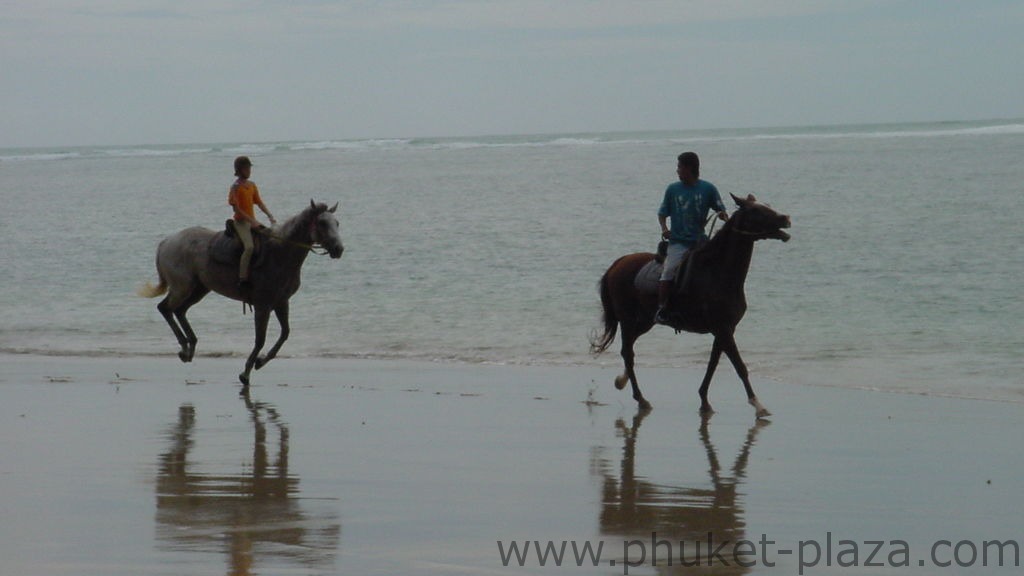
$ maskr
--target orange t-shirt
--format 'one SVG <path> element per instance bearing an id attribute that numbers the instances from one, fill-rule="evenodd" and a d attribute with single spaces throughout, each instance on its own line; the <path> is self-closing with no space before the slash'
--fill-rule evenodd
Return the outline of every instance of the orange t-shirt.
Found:
<path id="1" fill-rule="evenodd" d="M 237 221 L 241 221 L 244 219 L 238 215 L 239 211 L 255 219 L 254 205 L 262 203 L 256 184 L 251 181 L 247 180 L 245 181 L 237 181 L 231 186 L 228 197 L 228 204 L 234 207 L 236 212 L 233 218 Z"/>

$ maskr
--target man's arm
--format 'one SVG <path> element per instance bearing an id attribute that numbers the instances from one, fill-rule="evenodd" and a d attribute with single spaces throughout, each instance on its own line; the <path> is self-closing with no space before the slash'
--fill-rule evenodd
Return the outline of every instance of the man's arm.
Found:
<path id="1" fill-rule="evenodd" d="M 729 217 L 719 192 L 715 186 L 711 183 L 712 197 L 712 207 L 716 212 L 718 218 L 724 221 L 727 221 Z"/>
<path id="2" fill-rule="evenodd" d="M 667 224 L 670 212 L 670 195 L 671 185 L 665 191 L 658 212 L 658 217 L 662 233 L 662 238 L 668 239 L 670 235 L 670 231 Z"/>

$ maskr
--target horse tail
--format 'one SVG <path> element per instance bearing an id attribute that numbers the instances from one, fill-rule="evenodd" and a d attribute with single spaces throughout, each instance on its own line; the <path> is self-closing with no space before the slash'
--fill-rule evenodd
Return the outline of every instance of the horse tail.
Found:
<path id="1" fill-rule="evenodd" d="M 154 298 L 167 292 L 169 287 L 163 272 L 161 265 L 161 254 L 166 244 L 172 237 L 167 237 L 158 244 L 155 262 L 158 279 L 158 284 L 154 286 L 151 282 L 147 282 L 136 290 L 136 294 L 141 297 L 148 298 Z"/>
<path id="2" fill-rule="evenodd" d="M 148 298 L 154 298 L 167 292 L 168 288 L 167 282 L 165 280 L 162 275 L 160 275 L 158 284 L 154 286 L 151 282 L 147 282 L 137 290 L 138 296 Z"/>
<path id="3" fill-rule="evenodd" d="M 596 330 L 591 336 L 590 341 L 591 353 L 596 356 L 606 351 L 614 340 L 618 329 L 619 321 L 615 314 L 612 301 L 609 276 L 611 271 L 614 267 L 614 263 L 606 272 L 599 281 L 598 285 L 603 311 L 603 318 L 604 330 L 603 334 L 598 335 Z"/>

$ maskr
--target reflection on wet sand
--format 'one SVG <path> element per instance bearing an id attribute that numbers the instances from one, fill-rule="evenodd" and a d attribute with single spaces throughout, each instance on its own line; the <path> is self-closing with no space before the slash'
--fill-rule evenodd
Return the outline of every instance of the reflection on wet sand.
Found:
<path id="1" fill-rule="evenodd" d="M 243 395 L 253 429 L 254 437 L 251 463 L 231 464 L 246 458 L 238 454 L 219 455 L 214 462 L 196 462 L 192 453 L 195 448 L 196 410 L 190 403 L 179 407 L 178 419 L 167 435 L 170 442 L 170 449 L 160 456 L 156 481 L 157 503 L 156 519 L 158 548 L 177 551 L 222 552 L 227 555 L 229 575 L 248 575 L 268 563 L 297 566 L 306 569 L 332 569 L 340 537 L 340 525 L 335 511 L 314 516 L 300 507 L 299 478 L 288 473 L 289 430 L 273 405 L 251 401 L 248 395 Z M 276 454 L 272 461 L 267 445 L 268 423 L 278 434 Z M 220 474 L 200 472 L 199 468 L 219 468 L 242 468 Z M 212 441 L 221 441 L 223 437 L 212 437 Z"/>
<path id="2" fill-rule="evenodd" d="M 660 574 L 690 574 L 704 572 L 719 574 L 745 574 L 750 570 L 736 563 L 733 555 L 734 543 L 746 540 L 741 494 L 736 491 L 744 480 L 750 451 L 761 428 L 767 425 L 767 421 L 760 420 L 750 428 L 728 475 L 723 475 L 715 447 L 711 442 L 707 418 L 703 419 L 699 434 L 709 465 L 710 487 L 687 487 L 658 484 L 636 476 L 637 439 L 640 426 L 649 412 L 639 411 L 629 427 L 622 418 L 616 421 L 617 433 L 624 441 L 619 471 L 616 476 L 611 462 L 597 454 L 592 462 L 592 469 L 603 477 L 600 528 L 601 535 L 615 537 L 622 543 L 638 541 L 629 548 L 629 560 L 635 562 L 644 555 L 645 566 L 650 566 L 653 554 L 658 559 L 654 569 Z M 713 552 L 723 543 L 730 543 L 717 555 L 708 553 L 709 533 Z"/>

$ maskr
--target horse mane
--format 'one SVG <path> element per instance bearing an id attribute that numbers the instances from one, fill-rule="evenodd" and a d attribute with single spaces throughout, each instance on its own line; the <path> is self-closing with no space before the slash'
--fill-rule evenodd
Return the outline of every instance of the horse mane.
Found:
<path id="1" fill-rule="evenodd" d="M 305 230 L 308 226 L 311 219 L 317 215 L 327 210 L 327 206 L 323 203 L 309 205 L 300 212 L 287 220 L 279 226 L 275 236 L 282 238 L 293 238 L 294 235 Z"/>
<path id="2" fill-rule="evenodd" d="M 742 208 L 733 213 L 725 223 L 706 241 L 692 250 L 692 254 L 701 253 L 714 252 L 720 250 L 725 244 L 729 236 L 729 232 L 736 228 L 736 222 L 737 216 L 742 212 Z"/>
<path id="3" fill-rule="evenodd" d="M 733 212 L 733 213 L 717 232 L 715 232 L 709 242 L 716 241 L 721 244 L 728 235 L 724 233 L 736 229 L 738 217 L 743 213 L 743 208 L 740 208 Z"/>

